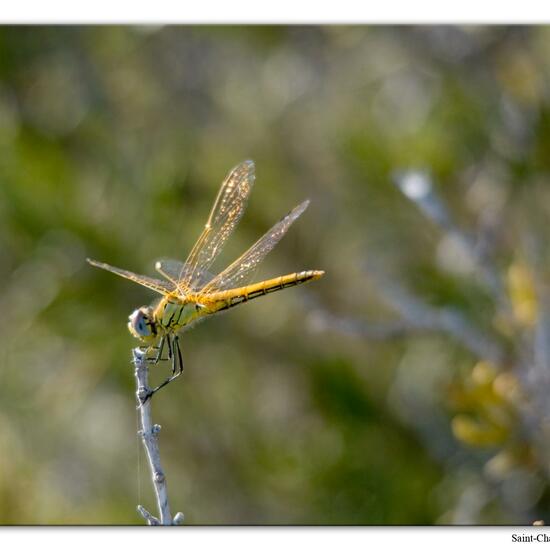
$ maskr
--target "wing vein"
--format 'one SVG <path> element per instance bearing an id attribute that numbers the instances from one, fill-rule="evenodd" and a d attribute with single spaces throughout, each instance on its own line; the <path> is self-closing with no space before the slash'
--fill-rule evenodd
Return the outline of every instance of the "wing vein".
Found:
<path id="1" fill-rule="evenodd" d="M 265 257 L 276 245 L 286 233 L 292 224 L 305 210 L 309 204 L 308 199 L 296 207 L 288 214 L 277 223 L 243 254 L 202 288 L 200 292 L 209 293 L 227 289 L 242 285 L 244 279 L 257 268 L 260 263 Z"/>
<path id="2" fill-rule="evenodd" d="M 228 174 L 222 184 L 209 216 L 208 220 L 203 230 L 182 267 L 177 282 L 178 289 L 183 292 L 197 289 L 204 284 L 203 274 L 210 268 L 244 213 L 247 201 L 255 181 L 254 163 L 248 160 L 243 162 L 232 169 Z"/>

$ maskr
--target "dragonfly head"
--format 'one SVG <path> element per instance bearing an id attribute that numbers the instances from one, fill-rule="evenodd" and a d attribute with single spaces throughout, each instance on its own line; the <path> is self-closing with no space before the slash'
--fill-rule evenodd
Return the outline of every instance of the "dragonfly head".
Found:
<path id="1" fill-rule="evenodd" d="M 156 321 L 155 321 L 152 308 L 148 306 L 143 306 L 133 312 L 129 317 L 128 328 L 131 334 L 145 343 L 153 343 L 157 338 L 158 334 Z"/>

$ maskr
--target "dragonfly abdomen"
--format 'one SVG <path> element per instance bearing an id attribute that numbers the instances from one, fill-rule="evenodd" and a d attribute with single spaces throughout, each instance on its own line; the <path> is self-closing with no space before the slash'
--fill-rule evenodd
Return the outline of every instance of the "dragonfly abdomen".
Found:
<path id="1" fill-rule="evenodd" d="M 229 290 L 212 293 L 205 297 L 204 305 L 213 313 L 225 310 L 258 297 L 263 296 L 276 291 L 295 286 L 320 278 L 324 273 L 324 271 L 316 271 L 310 270 L 281 276 L 254 284 Z"/>

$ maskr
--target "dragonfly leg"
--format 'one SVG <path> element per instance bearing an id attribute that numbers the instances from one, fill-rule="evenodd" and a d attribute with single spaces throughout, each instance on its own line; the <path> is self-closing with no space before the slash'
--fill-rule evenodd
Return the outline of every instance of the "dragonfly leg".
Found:
<path id="1" fill-rule="evenodd" d="M 166 336 L 162 336 L 160 340 L 160 342 L 158 348 L 154 348 L 152 349 L 157 349 L 157 353 L 155 357 L 153 359 L 153 363 L 157 365 L 159 361 L 164 360 L 162 359 L 162 355 L 164 348 Z"/>
<path id="2" fill-rule="evenodd" d="M 172 343 L 169 335 L 167 335 L 166 338 L 167 345 L 168 351 L 168 359 L 172 361 L 173 363 L 173 352 Z"/>
<path id="3" fill-rule="evenodd" d="M 158 386 L 150 391 L 142 403 L 143 404 L 149 399 L 158 391 L 180 376 L 183 372 L 183 360 L 179 343 L 179 338 L 176 334 L 173 338 L 173 342 L 167 334 L 166 339 L 169 357 L 172 361 L 172 375 Z"/>
<path id="4" fill-rule="evenodd" d="M 174 344 L 176 348 L 177 352 L 179 366 L 179 370 L 177 374 L 176 375 L 175 370 L 173 367 L 173 376 L 176 377 L 182 374 L 183 372 L 184 365 L 180 347 L 179 342 L 179 336 L 175 334 L 174 339 Z"/>
<path id="5" fill-rule="evenodd" d="M 155 351 L 154 357 L 147 357 L 147 362 L 151 364 L 157 364 L 161 361 L 165 360 L 162 355 L 164 349 L 165 341 L 166 336 L 162 336 L 158 346 L 139 346 L 140 350 L 146 353 L 153 351 Z"/>

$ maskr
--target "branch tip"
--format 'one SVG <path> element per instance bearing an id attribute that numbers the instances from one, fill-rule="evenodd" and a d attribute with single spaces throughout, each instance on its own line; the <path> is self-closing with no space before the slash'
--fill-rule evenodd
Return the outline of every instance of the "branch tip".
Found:
<path id="1" fill-rule="evenodd" d="M 173 525 L 180 525 L 184 523 L 185 517 L 183 513 L 179 512 L 174 516 L 173 521 Z"/>
<path id="2" fill-rule="evenodd" d="M 138 505 L 137 510 L 143 518 L 147 521 L 148 525 L 160 525 L 160 521 L 143 507 L 144 506 Z"/>

